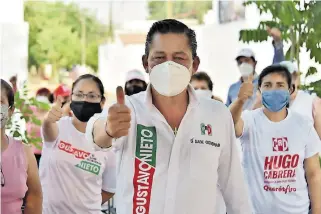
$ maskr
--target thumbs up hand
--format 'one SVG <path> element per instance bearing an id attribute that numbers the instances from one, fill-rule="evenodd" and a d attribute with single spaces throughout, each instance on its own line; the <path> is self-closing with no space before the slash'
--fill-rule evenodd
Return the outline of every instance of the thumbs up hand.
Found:
<path id="1" fill-rule="evenodd" d="M 124 102 L 125 97 L 123 88 L 119 86 L 116 90 L 117 102 L 117 103 L 111 106 L 108 111 L 108 115 L 106 125 L 106 132 L 110 137 L 115 138 L 119 138 L 128 135 L 131 119 L 130 110 L 125 104 L 125 100 Z"/>
<path id="2" fill-rule="evenodd" d="M 62 104 L 61 101 L 57 100 L 57 102 L 53 105 L 51 109 L 46 115 L 44 119 L 45 122 L 50 123 L 54 123 L 60 120 L 63 116 Z"/>
<path id="3" fill-rule="evenodd" d="M 253 82 L 253 74 L 252 74 L 245 80 L 247 81 L 244 81 L 240 88 L 238 96 L 238 99 L 244 102 L 248 100 L 253 94 L 254 86 L 252 82 Z"/>

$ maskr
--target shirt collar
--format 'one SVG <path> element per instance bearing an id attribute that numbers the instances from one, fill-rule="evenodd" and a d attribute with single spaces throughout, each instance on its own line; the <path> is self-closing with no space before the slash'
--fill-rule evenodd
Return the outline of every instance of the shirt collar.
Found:
<path id="1" fill-rule="evenodd" d="M 194 107 L 198 105 L 199 104 L 199 100 L 196 94 L 194 88 L 189 84 L 188 83 L 187 90 L 189 97 L 189 107 Z M 148 84 L 146 91 L 145 98 L 145 103 L 148 108 L 152 108 L 153 107 L 152 98 L 151 88 L 151 84 Z"/>

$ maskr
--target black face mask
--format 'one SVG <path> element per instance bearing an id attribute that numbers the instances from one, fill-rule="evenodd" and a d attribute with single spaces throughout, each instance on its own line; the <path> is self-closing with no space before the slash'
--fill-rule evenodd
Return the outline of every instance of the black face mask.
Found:
<path id="1" fill-rule="evenodd" d="M 88 121 L 94 114 L 103 112 L 102 111 L 102 109 L 100 103 L 92 103 L 84 101 L 72 101 L 70 105 L 70 107 L 77 119 L 81 121 L 82 122 L 88 122 Z"/>
<path id="2" fill-rule="evenodd" d="M 138 85 L 131 85 L 133 86 L 125 87 L 125 94 L 129 96 L 139 93 L 146 90 L 146 87 L 136 86 Z"/>

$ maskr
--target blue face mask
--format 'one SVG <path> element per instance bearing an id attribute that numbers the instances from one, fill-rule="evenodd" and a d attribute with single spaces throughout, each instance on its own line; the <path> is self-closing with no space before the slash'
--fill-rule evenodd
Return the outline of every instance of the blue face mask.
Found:
<path id="1" fill-rule="evenodd" d="M 268 90 L 262 92 L 262 102 L 265 107 L 270 111 L 273 112 L 277 112 L 281 110 L 289 103 L 290 99 L 290 94 L 288 90 Z"/>

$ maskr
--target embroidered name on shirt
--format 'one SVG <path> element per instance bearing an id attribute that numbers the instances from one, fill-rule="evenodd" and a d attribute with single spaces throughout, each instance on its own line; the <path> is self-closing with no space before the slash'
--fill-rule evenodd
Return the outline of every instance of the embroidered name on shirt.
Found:
<path id="1" fill-rule="evenodd" d="M 149 214 L 150 202 L 152 186 L 156 165 L 157 138 L 156 129 L 155 127 L 148 127 L 138 124 L 137 127 L 136 148 L 135 159 L 135 169 L 133 181 L 134 190 L 133 203 L 133 214 Z"/>
<path id="2" fill-rule="evenodd" d="M 205 144 L 216 147 L 220 147 L 220 143 L 216 143 L 208 140 L 200 140 L 192 138 L 191 140 L 190 138 L 190 143 L 197 144 Z"/>
<path id="3" fill-rule="evenodd" d="M 76 148 L 72 147 L 72 145 L 63 141 L 60 141 L 59 145 L 58 143 L 58 148 L 61 150 L 74 155 L 77 159 L 86 159 L 90 154 L 91 153 L 81 150 L 80 150 Z"/>

